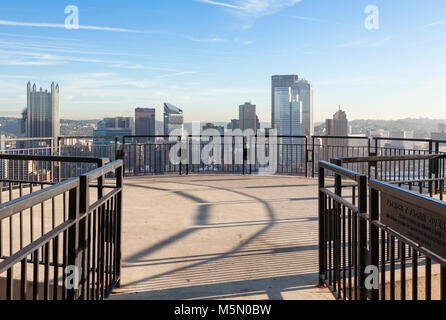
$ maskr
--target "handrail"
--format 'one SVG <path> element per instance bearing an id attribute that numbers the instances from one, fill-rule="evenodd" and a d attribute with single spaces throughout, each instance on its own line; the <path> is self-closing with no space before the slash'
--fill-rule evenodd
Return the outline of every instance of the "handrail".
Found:
<path id="1" fill-rule="evenodd" d="M 65 156 L 38 155 L 14 154 L 4 154 L 0 153 L 0 159 L 13 160 L 37 161 L 66 162 L 92 163 L 98 163 L 102 161 L 108 161 L 108 158 L 105 158 L 86 156 L 81 157 Z"/>
<path id="2" fill-rule="evenodd" d="M 94 179 L 95 179 L 99 177 L 106 175 L 105 174 L 110 172 L 123 165 L 123 161 L 121 160 L 116 160 L 113 162 L 111 162 L 103 166 L 97 168 L 86 173 L 85 176 L 87 176 L 89 180 Z"/>
<path id="3" fill-rule="evenodd" d="M 48 200 L 54 197 L 70 190 L 79 186 L 79 178 L 72 178 L 62 182 L 26 195 L 16 199 L 12 200 L 0 205 L 0 220 L 2 220 L 13 215 L 18 212 L 22 211 Z"/>
<path id="4" fill-rule="evenodd" d="M 392 161 L 415 160 L 420 160 L 441 159 L 446 158 L 446 154 L 421 154 L 419 155 L 407 155 L 385 156 L 380 156 L 358 157 L 354 157 L 340 158 L 339 160 L 345 163 L 371 162 L 382 161 Z"/>
<path id="5" fill-rule="evenodd" d="M 446 143 L 446 140 L 431 139 L 413 138 L 405 138 L 387 137 L 373 137 L 374 140 L 389 141 L 404 141 L 419 142 L 423 142 L 430 143 L 428 142 L 441 143 Z"/>
<path id="6" fill-rule="evenodd" d="M 328 162 L 323 160 L 322 160 L 318 162 L 320 166 L 344 177 L 346 177 L 358 182 L 360 181 L 361 177 L 365 177 L 366 176 L 353 171 Z"/>

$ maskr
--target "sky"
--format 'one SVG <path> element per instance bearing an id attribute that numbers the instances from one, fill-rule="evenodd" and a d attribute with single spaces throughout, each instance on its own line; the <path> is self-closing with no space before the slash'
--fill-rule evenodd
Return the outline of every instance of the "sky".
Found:
<path id="1" fill-rule="evenodd" d="M 446 0 L 174 0 L 114 1 L 92 0 L 45 0 L 0 1 L 0 116 L 18 116 L 26 106 L 26 83 L 30 81 L 43 89 L 49 88 L 52 80 L 60 85 L 60 116 L 66 119 L 96 119 L 108 116 L 133 116 L 135 107 L 156 107 L 157 119 L 162 120 L 162 102 L 168 102 L 183 108 L 186 121 L 227 121 L 238 116 L 238 105 L 248 101 L 256 104 L 260 121 L 269 123 L 271 115 L 271 74 L 294 74 L 313 83 L 315 122 L 331 117 L 340 105 L 350 119 L 399 119 L 409 117 L 446 118 Z M 75 6 L 78 11 L 79 29 L 67 29 L 65 19 L 73 17 L 73 11 L 64 12 L 67 6 Z M 373 12 L 365 13 L 370 4 L 380 11 L 377 19 L 368 18 Z M 70 26 L 76 21 L 68 19 Z"/>

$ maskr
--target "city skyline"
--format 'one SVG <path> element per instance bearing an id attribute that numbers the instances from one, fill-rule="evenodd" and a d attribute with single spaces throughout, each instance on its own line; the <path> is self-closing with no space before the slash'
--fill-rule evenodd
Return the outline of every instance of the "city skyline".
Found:
<path id="1" fill-rule="evenodd" d="M 444 57 L 445 3 L 441 1 L 373 1 L 379 9 L 379 30 L 369 30 L 363 25 L 368 15 L 363 11 L 369 3 L 350 0 L 341 0 L 334 3 L 321 0 L 313 1 L 245 1 L 241 0 L 222 2 L 186 0 L 168 2 L 155 0 L 145 4 L 123 5 L 116 1 L 100 2 L 73 1 L 79 10 L 79 30 L 67 30 L 64 25 L 67 15 L 64 11 L 67 4 L 44 1 L 37 3 L 26 1 L 19 14 L 14 8 L 14 4 L 2 3 L 0 18 L 0 116 L 19 116 L 26 103 L 23 87 L 27 81 L 43 83 L 54 81 L 61 85 L 60 118 L 78 119 L 101 118 L 109 116 L 131 116 L 136 106 L 156 107 L 160 115 L 164 101 L 183 106 L 186 121 L 227 121 L 234 117 L 234 109 L 245 100 L 257 105 L 257 113 L 262 122 L 271 121 L 270 76 L 276 74 L 298 74 L 299 78 L 311 81 L 314 87 L 314 120 L 318 123 L 331 116 L 333 107 L 342 104 L 351 119 L 397 119 L 409 117 L 442 118 L 446 98 L 442 91 L 442 84 L 446 78 Z"/>

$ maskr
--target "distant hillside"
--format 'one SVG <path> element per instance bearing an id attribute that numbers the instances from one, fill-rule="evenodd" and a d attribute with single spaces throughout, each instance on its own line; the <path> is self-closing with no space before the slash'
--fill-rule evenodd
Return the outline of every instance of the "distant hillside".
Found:
<path id="1" fill-rule="evenodd" d="M 377 130 L 381 129 L 390 131 L 395 130 L 414 131 L 415 137 L 423 138 L 430 137 L 430 132 L 438 131 L 440 124 L 446 125 L 446 119 L 434 119 L 422 118 L 418 119 L 412 118 L 405 118 L 407 119 L 393 120 L 355 120 L 349 121 L 349 125 L 352 125 L 352 133 L 364 133 L 365 130 L 369 129 L 373 130 Z"/>
<path id="2" fill-rule="evenodd" d="M 17 136 L 18 134 L 18 118 L 10 117 L 0 117 L 0 134 L 3 134 L 9 136 Z"/>

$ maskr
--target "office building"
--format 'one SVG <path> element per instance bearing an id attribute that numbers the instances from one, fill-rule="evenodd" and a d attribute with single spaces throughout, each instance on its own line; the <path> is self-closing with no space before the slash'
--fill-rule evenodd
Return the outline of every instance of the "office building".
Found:
<path id="1" fill-rule="evenodd" d="M 135 108 L 135 135 L 140 136 L 155 136 L 155 108 Z M 154 140 L 154 137 L 149 140 Z M 138 141 L 142 141 L 139 138 Z"/>
<path id="2" fill-rule="evenodd" d="M 125 129 L 131 129 L 133 135 L 134 131 L 134 121 L 132 117 L 107 117 L 100 121 L 97 125 L 97 129 L 114 129 L 118 128 Z"/>
<path id="3" fill-rule="evenodd" d="M 325 126 L 326 131 L 325 134 L 327 136 L 342 136 L 344 137 L 348 135 L 348 120 L 345 112 L 339 107 L 339 109 L 334 115 L 332 119 L 326 119 Z M 337 138 L 326 138 L 324 142 L 329 146 L 348 146 L 348 142 L 347 139 Z"/>
<path id="4" fill-rule="evenodd" d="M 184 122 L 183 111 L 179 108 L 175 106 L 168 103 L 164 103 L 164 134 L 165 136 L 169 136 L 172 131 L 176 129 L 176 134 L 182 136 L 184 133 Z"/>
<path id="5" fill-rule="evenodd" d="M 220 136 L 224 136 L 224 132 L 225 130 L 223 126 L 217 126 L 212 123 L 206 123 L 202 128 L 202 132 L 204 132 L 209 129 L 212 129 L 217 130 Z"/>
<path id="6" fill-rule="evenodd" d="M 279 113 L 276 106 L 275 99 L 275 89 L 278 88 L 282 88 L 291 87 L 294 83 L 294 82 L 298 80 L 298 76 L 296 75 L 274 75 L 273 77 L 272 75 L 271 88 L 271 109 L 272 113 L 271 120 L 271 128 L 276 129 L 277 129 L 277 124 L 279 121 Z"/>
<path id="7" fill-rule="evenodd" d="M 239 129 L 240 127 L 239 119 L 232 119 L 227 125 L 227 129 L 236 130 L 234 129 Z"/>
<path id="8" fill-rule="evenodd" d="M 239 128 L 243 131 L 250 129 L 253 130 L 254 134 L 258 133 L 257 132 L 257 124 L 256 105 L 254 105 L 248 102 L 244 104 L 239 106 Z"/>
<path id="9" fill-rule="evenodd" d="M 30 82 L 27 83 L 27 108 L 22 113 L 22 117 L 19 121 L 19 131 L 21 136 L 34 138 L 39 137 L 55 137 L 60 135 L 59 104 L 59 86 L 52 83 L 50 91 L 46 89 L 43 91 L 41 87 L 38 91 L 35 83 L 32 87 Z"/>
<path id="10" fill-rule="evenodd" d="M 313 87 L 310 81 L 300 79 L 293 83 L 292 87 L 292 91 L 298 96 L 298 100 L 302 103 L 301 108 L 301 134 L 309 137 L 314 135 L 313 104 Z"/>
<path id="11" fill-rule="evenodd" d="M 302 143 L 302 138 L 292 138 L 291 136 L 302 136 L 302 103 L 299 99 L 298 92 L 293 86 L 289 87 L 276 87 L 275 89 L 274 102 L 276 110 L 276 116 L 275 127 L 279 136 L 286 136 L 279 139 L 284 148 L 290 148 L 279 154 L 279 161 L 284 164 L 297 163 L 302 163 L 301 155 L 302 155 L 300 148 L 294 147 Z"/>

